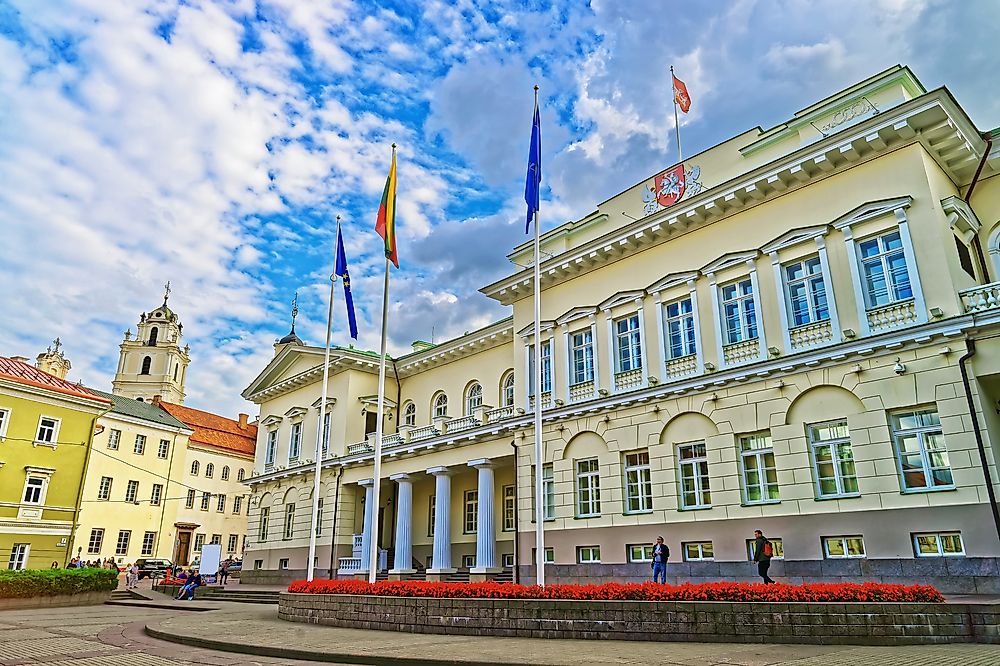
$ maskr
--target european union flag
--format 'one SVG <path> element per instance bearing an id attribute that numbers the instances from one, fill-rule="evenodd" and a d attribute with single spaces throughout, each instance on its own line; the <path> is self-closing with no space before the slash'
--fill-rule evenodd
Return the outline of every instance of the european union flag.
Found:
<path id="1" fill-rule="evenodd" d="M 541 177 L 541 140 L 540 119 L 537 98 L 537 87 L 531 135 L 524 197 L 527 205 L 526 233 L 529 232 L 533 216 L 539 209 L 539 196 Z"/>
<path id="2" fill-rule="evenodd" d="M 351 339 L 358 340 L 358 332 L 350 279 L 347 263 L 345 250 L 340 229 L 338 225 L 338 233 L 336 257 L 335 273 L 342 280 L 344 287 L 346 306 Z"/>

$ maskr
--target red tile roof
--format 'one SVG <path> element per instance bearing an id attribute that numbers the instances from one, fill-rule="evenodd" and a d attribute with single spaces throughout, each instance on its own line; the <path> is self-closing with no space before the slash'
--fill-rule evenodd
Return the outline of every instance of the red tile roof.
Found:
<path id="1" fill-rule="evenodd" d="M 111 401 L 83 387 L 45 372 L 31 365 L 15 359 L 6 357 L 0 357 L 0 377 L 22 384 L 45 389 L 73 396 L 110 404 Z"/>
<path id="2" fill-rule="evenodd" d="M 244 455 L 254 456 L 257 433 L 257 426 L 251 424 L 241 427 L 238 421 L 200 410 L 160 400 L 157 404 L 165 411 L 194 430 L 194 434 L 189 437 L 190 441 Z"/>

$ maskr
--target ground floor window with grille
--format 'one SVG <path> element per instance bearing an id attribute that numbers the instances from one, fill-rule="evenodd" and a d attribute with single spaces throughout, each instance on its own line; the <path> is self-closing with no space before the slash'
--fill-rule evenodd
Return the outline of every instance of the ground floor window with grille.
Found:
<path id="1" fill-rule="evenodd" d="M 116 548 L 116 555 L 127 555 L 131 536 L 131 530 L 120 530 L 118 536 Z"/>
<path id="2" fill-rule="evenodd" d="M 784 559 L 783 542 L 781 538 L 766 537 L 767 540 L 771 542 L 773 555 L 772 554 L 772 559 Z M 748 560 L 752 561 L 754 557 L 755 539 L 746 539 Z"/>
<path id="3" fill-rule="evenodd" d="M 964 548 L 960 532 L 942 532 L 940 533 L 920 533 L 912 535 L 916 557 L 959 556 L 964 555 Z"/>
<path id="4" fill-rule="evenodd" d="M 601 561 L 600 546 L 581 546 L 577 548 L 577 560 L 579 564 L 600 563 Z"/>
<path id="5" fill-rule="evenodd" d="M 640 562 L 647 563 L 652 562 L 653 556 L 653 545 L 649 544 L 632 544 L 627 546 L 628 562 Z"/>
<path id="6" fill-rule="evenodd" d="M 205 540 L 205 534 L 195 534 L 193 549 L 193 552 L 200 553 L 204 544 Z"/>
<path id="7" fill-rule="evenodd" d="M 712 542 L 708 541 L 702 542 L 687 542 L 681 545 L 685 561 L 707 561 L 714 560 L 714 551 Z"/>
<path id="8" fill-rule="evenodd" d="M 833 537 L 823 537 L 823 542 L 824 556 L 829 559 L 852 558 L 862 558 L 866 556 L 864 542 L 862 536 L 835 536 Z"/>
<path id="9" fill-rule="evenodd" d="M 24 543 L 14 543 L 12 547 L 8 563 L 8 570 L 21 570 L 26 568 L 30 549 L 30 544 Z"/>
<path id="10" fill-rule="evenodd" d="M 94 528 L 91 532 L 88 544 L 88 554 L 97 554 L 101 551 L 104 535 L 104 528 Z"/>
<path id="11" fill-rule="evenodd" d="M 141 551 L 141 555 L 148 556 L 153 554 L 154 547 L 155 543 L 156 533 L 148 531 L 144 533 Z"/>

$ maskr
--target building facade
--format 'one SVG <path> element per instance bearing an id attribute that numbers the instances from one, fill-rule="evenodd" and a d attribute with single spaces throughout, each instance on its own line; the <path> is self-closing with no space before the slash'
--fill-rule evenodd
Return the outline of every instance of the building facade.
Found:
<path id="1" fill-rule="evenodd" d="M 110 400 L 94 392 L 33 367 L 23 359 L 0 357 L 0 552 L 6 559 L 7 569 L 48 568 L 53 561 L 62 567 L 73 557 L 70 546 L 81 504 L 81 486 L 97 419 L 112 406 Z"/>
<path id="2" fill-rule="evenodd" d="M 537 394 L 543 409 L 543 502 L 549 581 L 637 579 L 648 575 L 651 543 L 662 534 L 672 551 L 670 574 L 679 581 L 750 577 L 748 542 L 759 528 L 776 544 L 776 572 L 788 581 L 828 579 L 929 580 L 946 590 L 994 592 L 1000 550 L 998 401 L 1000 286 L 1000 154 L 992 134 L 979 131 L 946 89 L 926 91 L 908 68 L 897 66 L 801 110 L 773 129 L 754 128 L 649 178 L 542 236 L 542 387 L 532 387 L 533 324 L 531 244 L 516 247 L 510 257 L 517 270 L 481 291 L 512 309 L 512 318 L 440 345 L 421 345 L 394 361 L 386 390 L 394 404 L 387 416 L 379 507 L 372 507 L 371 396 L 377 392 L 377 358 L 351 349 L 335 349 L 329 370 L 331 421 L 322 448 L 320 566 L 346 576 L 374 565 L 400 577 L 517 576 L 533 581 L 534 457 L 531 412 Z M 247 559 L 261 580 L 302 574 L 308 537 L 323 350 L 286 338 L 244 396 L 261 406 Z M 376 564 L 362 558 L 375 519 L 383 554 Z"/>

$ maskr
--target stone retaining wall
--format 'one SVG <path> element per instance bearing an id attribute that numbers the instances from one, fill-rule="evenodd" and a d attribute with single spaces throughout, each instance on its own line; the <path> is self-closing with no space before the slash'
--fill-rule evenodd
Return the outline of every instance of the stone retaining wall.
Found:
<path id="1" fill-rule="evenodd" d="M 1000 605 L 952 604 L 808 603 L 762 603 L 448 599 L 281 593 L 278 617 L 287 621 L 373 630 L 546 638 L 769 643 L 798 643 L 888 645 L 969 642 L 1000 643 Z"/>
<path id="2" fill-rule="evenodd" d="M 93 592 L 65 595 L 41 596 L 26 598 L 0 598 L 0 610 L 13 610 L 39 608 L 93 605 L 103 604 L 111 598 L 111 591 L 104 592 Z"/>
<path id="3" fill-rule="evenodd" d="M 307 571 L 304 569 L 260 569 L 256 570 L 250 569 L 241 572 L 240 581 L 245 584 L 262 585 L 287 585 L 296 580 L 301 580 L 307 578 Z M 317 576 L 325 578 L 326 570 L 317 570 Z"/>

